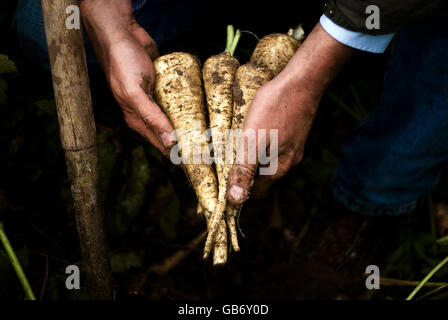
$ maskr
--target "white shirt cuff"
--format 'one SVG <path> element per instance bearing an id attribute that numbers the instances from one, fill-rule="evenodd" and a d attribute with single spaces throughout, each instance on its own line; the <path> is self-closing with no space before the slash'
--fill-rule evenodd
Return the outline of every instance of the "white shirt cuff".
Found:
<path id="1" fill-rule="evenodd" d="M 356 32 L 345 29 L 336 24 L 323 14 L 320 18 L 320 23 L 326 32 L 336 40 L 348 46 L 361 50 L 376 53 L 383 53 L 391 41 L 395 34 L 396 33 L 392 33 L 381 35 L 376 35 L 364 34 L 360 32 Z"/>

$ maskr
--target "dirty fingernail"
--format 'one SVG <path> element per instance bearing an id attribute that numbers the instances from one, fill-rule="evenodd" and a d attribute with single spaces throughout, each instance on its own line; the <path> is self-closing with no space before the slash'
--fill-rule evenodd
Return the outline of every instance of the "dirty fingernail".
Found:
<path id="1" fill-rule="evenodd" d="M 244 200 L 245 196 L 245 190 L 239 186 L 235 185 L 233 185 L 230 190 L 229 193 L 232 198 L 236 201 L 238 202 L 242 202 Z"/>
<path id="2" fill-rule="evenodd" d="M 161 133 L 160 137 L 162 145 L 166 148 L 170 148 L 172 143 L 171 136 L 171 134 L 167 132 L 162 132 L 164 133 Z"/>

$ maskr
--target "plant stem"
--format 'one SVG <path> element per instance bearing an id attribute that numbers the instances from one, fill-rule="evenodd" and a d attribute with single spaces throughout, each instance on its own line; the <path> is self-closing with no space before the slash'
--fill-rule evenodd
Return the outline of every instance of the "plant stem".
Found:
<path id="1" fill-rule="evenodd" d="M 4 230 L 3 224 L 0 220 L 0 239 L 8 255 L 12 265 L 20 281 L 25 292 L 26 296 L 29 300 L 36 300 L 35 296 L 23 270 L 21 265 L 12 247 Z"/>
<path id="2" fill-rule="evenodd" d="M 414 287 L 416 286 L 421 282 L 417 281 L 413 281 L 396 279 L 384 277 L 380 277 L 380 284 L 383 286 L 407 286 Z M 429 288 L 438 288 L 445 285 L 448 285 L 448 283 L 444 282 L 428 282 L 424 284 L 424 287 Z M 365 274 L 366 277 L 370 274 Z"/>
<path id="3" fill-rule="evenodd" d="M 230 53 L 230 49 L 232 45 L 235 34 L 233 25 L 228 25 L 227 28 L 227 39 L 225 51 L 226 52 Z"/>
<path id="4" fill-rule="evenodd" d="M 448 284 L 444 284 L 446 285 L 443 285 L 433 290 L 432 290 L 429 292 L 416 299 L 417 300 L 421 300 L 438 292 L 442 290 L 447 287 L 448 287 Z"/>
<path id="5" fill-rule="evenodd" d="M 302 24 L 300 24 L 294 29 L 290 28 L 287 34 L 295 39 L 299 41 L 302 41 L 304 38 L 305 33 L 302 27 Z"/>
<path id="6" fill-rule="evenodd" d="M 233 56 L 236 49 L 238 43 L 241 36 L 241 33 L 239 29 L 237 29 L 232 42 L 229 53 Z"/>
<path id="7" fill-rule="evenodd" d="M 419 284 L 411 293 L 406 299 L 407 300 L 411 300 L 423 286 L 442 266 L 448 262 L 448 256 L 443 260 L 430 271 Z"/>

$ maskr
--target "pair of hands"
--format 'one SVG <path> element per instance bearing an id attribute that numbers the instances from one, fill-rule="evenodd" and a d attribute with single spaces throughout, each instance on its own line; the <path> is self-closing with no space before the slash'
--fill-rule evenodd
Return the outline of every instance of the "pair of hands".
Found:
<path id="1" fill-rule="evenodd" d="M 130 128 L 136 131 L 168 157 L 173 142 L 170 139 L 170 135 L 173 130 L 171 123 L 166 116 L 156 104 L 150 95 L 151 89 L 154 82 L 154 72 L 152 62 L 159 55 L 146 52 L 145 47 L 157 48 L 149 35 L 139 38 L 130 32 L 129 38 L 123 40 L 111 49 L 108 64 L 104 69 L 112 91 L 123 112 L 125 121 Z M 293 97 L 285 97 L 277 83 L 273 81 L 260 89 L 255 98 L 245 123 L 245 127 L 256 129 L 280 128 L 279 133 L 279 169 L 274 176 L 260 176 L 255 185 L 258 193 L 262 193 L 271 183 L 285 174 L 291 166 L 297 164 L 301 158 L 305 139 L 297 139 L 297 129 L 304 125 L 297 119 L 293 105 L 299 102 Z M 240 189 L 243 188 L 248 191 L 256 169 L 252 167 L 248 171 L 250 175 L 243 176 L 243 180 L 237 180 L 241 177 L 236 173 L 242 170 L 235 170 L 240 166 L 247 169 L 245 164 L 236 165 L 230 176 L 230 181 L 239 181 Z M 236 203 L 243 201 L 235 197 L 231 199 Z M 141 28 L 137 31 L 142 34 L 146 32 Z M 272 118 L 272 114 L 276 114 L 276 118 Z M 286 107 L 278 108 L 279 104 Z M 309 124 L 313 117 L 309 117 Z"/>
<path id="2" fill-rule="evenodd" d="M 286 174 L 290 168 L 300 162 L 308 133 L 321 97 L 326 87 L 350 54 L 349 49 L 333 40 L 318 23 L 313 31 L 283 71 L 275 78 L 260 88 L 254 98 L 245 120 L 244 129 L 278 129 L 278 157 L 270 161 L 277 161 L 278 169 L 274 175 L 259 176 L 254 185 L 254 194 L 261 194 L 276 180 Z M 174 142 L 170 140 L 173 128 L 169 120 L 152 98 L 150 94 L 154 79 L 154 72 L 152 62 L 159 54 L 154 41 L 148 33 L 136 23 L 132 16 L 131 2 L 108 0 L 108 11 L 104 14 L 104 7 L 98 6 L 102 0 L 88 2 L 91 6 L 82 7 L 84 22 L 113 94 L 122 109 L 127 125 L 141 135 L 167 156 Z M 236 163 L 230 175 L 228 201 L 239 205 L 247 199 L 256 174 L 257 164 Z"/>

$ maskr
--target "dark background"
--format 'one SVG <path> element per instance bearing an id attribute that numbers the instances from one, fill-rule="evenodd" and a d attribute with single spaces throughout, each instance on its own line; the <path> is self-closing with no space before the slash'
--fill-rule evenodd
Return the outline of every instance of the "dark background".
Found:
<path id="1" fill-rule="evenodd" d="M 299 282 L 296 286 L 286 285 L 294 274 L 295 257 L 299 247 L 300 233 L 312 210 L 318 207 L 320 196 L 330 180 L 337 163 L 341 144 L 363 118 L 378 105 L 387 56 L 358 53 L 333 84 L 324 97 L 306 147 L 303 161 L 273 187 L 264 198 L 249 201 L 245 206 L 239 222 L 245 237 L 240 235 L 241 252 L 229 254 L 229 263 L 224 267 L 216 268 L 201 259 L 201 246 L 197 248 L 175 268 L 163 276 L 150 273 L 145 282 L 140 277 L 152 266 L 186 246 L 195 237 L 205 230 L 204 218 L 196 215 L 196 198 L 182 170 L 174 167 L 151 146 L 127 128 L 101 74 L 91 74 L 91 83 L 98 133 L 100 172 L 114 279 L 118 299 L 204 299 L 231 298 L 259 299 L 294 298 L 301 295 Z M 81 291 L 65 290 L 65 267 L 70 264 L 82 265 L 73 216 L 72 203 L 63 154 L 60 144 L 50 75 L 25 59 L 10 28 L 10 22 L 16 6 L 16 1 L 0 0 L 0 53 L 8 55 L 19 71 L 1 76 L 7 85 L 5 104 L 0 104 L 0 220 L 4 221 L 6 231 L 22 263 L 37 297 L 43 299 L 87 299 L 86 283 L 81 280 Z M 308 34 L 323 11 L 319 1 L 275 1 L 268 3 L 249 1 L 212 2 L 209 12 L 197 21 L 193 29 L 160 47 L 161 54 L 179 50 L 197 54 L 203 63 L 208 56 L 224 51 L 226 25 L 232 23 L 239 29 L 251 31 L 260 37 L 273 32 L 284 32 L 302 22 Z M 402 225 L 390 247 L 391 255 L 385 258 L 382 276 L 408 280 L 420 280 L 446 253 L 446 247 L 437 246 L 433 240 L 446 232 L 442 222 L 437 224 L 438 234 L 431 230 L 431 219 L 446 214 L 439 202 L 446 196 L 448 185 L 444 176 L 432 196 L 435 209 L 429 210 L 428 201 L 422 201 L 420 209 L 408 215 L 408 222 Z M 25 297 L 4 251 L 0 249 L 0 298 L 15 300 Z M 386 287 L 365 297 L 376 299 L 404 299 L 413 288 L 409 286 Z M 236 53 L 242 63 L 247 61 L 256 43 L 255 37 L 244 33 Z M 433 279 L 441 281 L 448 271 L 445 267 Z M 139 288 L 138 294 L 133 294 L 135 286 Z"/>

